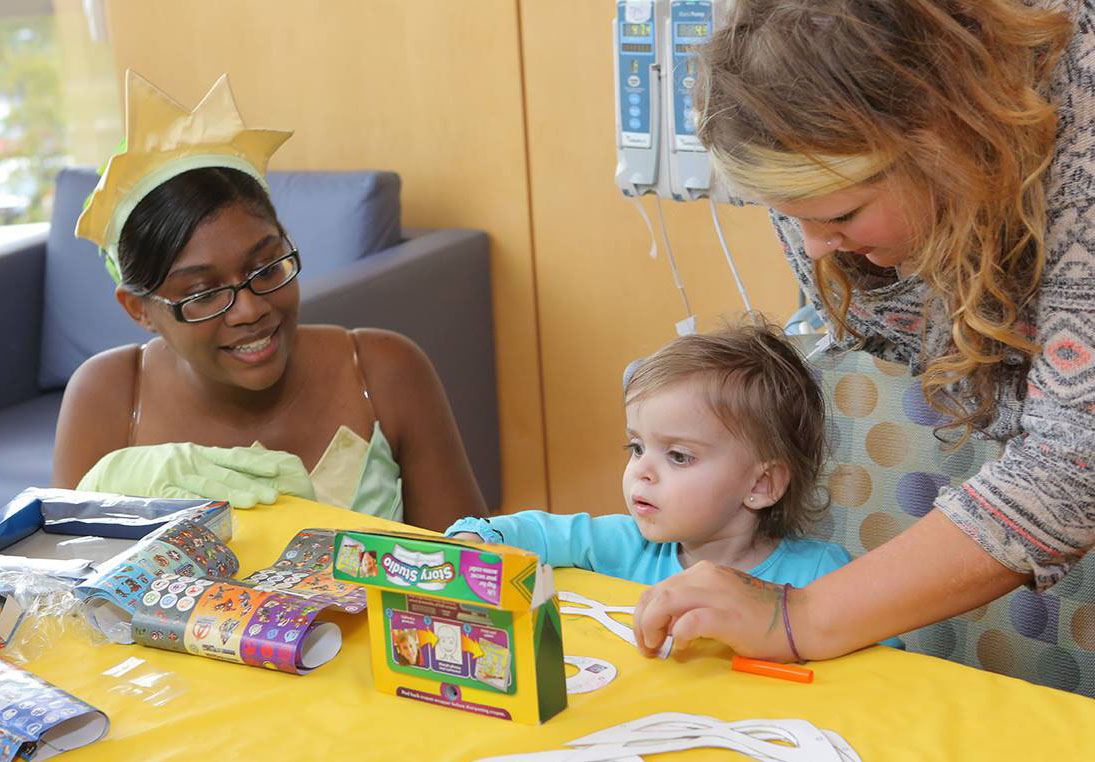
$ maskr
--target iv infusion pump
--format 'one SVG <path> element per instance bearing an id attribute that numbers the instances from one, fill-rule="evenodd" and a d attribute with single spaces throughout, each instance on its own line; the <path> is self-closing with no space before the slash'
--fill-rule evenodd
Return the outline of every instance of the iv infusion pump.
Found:
<path id="1" fill-rule="evenodd" d="M 696 66 L 693 49 L 709 39 L 714 28 L 724 22 L 732 0 L 617 0 L 614 24 L 616 127 L 618 163 L 615 183 L 627 197 L 655 193 L 660 197 L 682 201 L 714 196 L 716 200 L 726 200 L 720 190 L 712 187 L 711 161 L 696 135 L 692 90 L 695 84 Z"/>

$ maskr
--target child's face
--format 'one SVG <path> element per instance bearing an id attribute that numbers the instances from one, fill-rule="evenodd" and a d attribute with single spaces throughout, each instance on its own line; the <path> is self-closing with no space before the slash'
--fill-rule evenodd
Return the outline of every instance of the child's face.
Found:
<path id="1" fill-rule="evenodd" d="M 396 633 L 395 643 L 398 653 L 405 659 L 408 664 L 413 665 L 417 664 L 419 647 L 417 635 L 413 631 L 401 630 Z"/>
<path id="2" fill-rule="evenodd" d="M 729 432 L 710 409 L 703 386 L 686 380 L 658 391 L 625 407 L 631 456 L 623 474 L 623 493 L 630 512 L 644 537 L 651 542 L 680 542 L 692 546 L 755 531 L 758 517 L 755 507 L 765 507 L 771 503 L 755 493 L 766 469 L 747 445 Z M 750 494 L 754 496 L 754 506 L 749 505 Z"/>
<path id="3" fill-rule="evenodd" d="M 361 576 L 369 577 L 372 576 L 376 576 L 378 569 L 375 555 L 371 552 L 365 552 L 362 557 L 361 562 Z"/>

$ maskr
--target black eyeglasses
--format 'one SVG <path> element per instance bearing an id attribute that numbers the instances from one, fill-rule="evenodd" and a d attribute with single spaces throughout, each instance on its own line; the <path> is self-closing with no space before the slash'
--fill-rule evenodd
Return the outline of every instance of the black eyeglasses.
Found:
<path id="1" fill-rule="evenodd" d="M 152 294 L 146 294 L 148 298 L 170 307 L 177 321 L 188 323 L 196 323 L 212 319 L 225 313 L 233 306 L 239 291 L 246 288 L 256 295 L 264 295 L 269 294 L 287 285 L 299 274 L 301 267 L 299 251 L 293 247 L 288 253 L 250 274 L 246 280 L 238 284 L 224 286 L 202 292 L 174 301 Z"/>

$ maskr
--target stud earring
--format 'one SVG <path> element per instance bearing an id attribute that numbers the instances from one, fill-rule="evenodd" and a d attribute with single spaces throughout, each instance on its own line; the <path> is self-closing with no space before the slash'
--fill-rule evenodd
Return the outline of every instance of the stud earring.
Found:
<path id="1" fill-rule="evenodd" d="M 747 501 L 751 503 L 754 502 L 754 496 L 749 496 Z"/>
<path id="2" fill-rule="evenodd" d="M 829 239 L 825 241 L 825 246 L 829 247 L 833 246 L 834 241 L 833 239 Z"/>

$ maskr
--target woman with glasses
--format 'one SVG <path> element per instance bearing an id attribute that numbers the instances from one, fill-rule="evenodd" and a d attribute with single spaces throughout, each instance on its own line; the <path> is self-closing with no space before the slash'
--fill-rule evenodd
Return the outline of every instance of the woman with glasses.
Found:
<path id="1" fill-rule="evenodd" d="M 109 198 L 110 173 L 131 166 L 113 159 L 77 231 L 103 245 L 119 284 L 115 296 L 132 319 L 158 336 L 143 346 L 117 347 L 90 358 L 75 373 L 66 389 L 58 425 L 54 466 L 55 486 L 144 495 L 229 499 L 237 508 L 275 501 L 279 493 L 290 493 L 429 528 L 442 529 L 470 510 L 483 516 L 485 508 L 439 379 L 425 355 L 406 337 L 380 330 L 298 325 L 300 254 L 282 228 L 257 169 L 232 154 L 231 145 L 192 149 L 175 164 L 204 165 L 176 173 L 157 185 L 143 178 L 121 187 L 152 185 L 119 221 L 120 202 L 101 209 Z M 140 104 L 133 87 L 150 85 L 129 75 L 127 104 Z M 154 152 L 142 160 L 167 166 Z M 184 134 L 187 130 L 165 128 L 161 134 Z"/>

